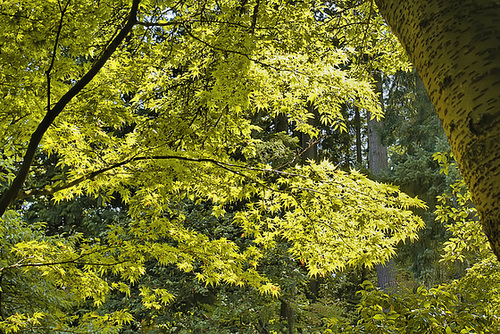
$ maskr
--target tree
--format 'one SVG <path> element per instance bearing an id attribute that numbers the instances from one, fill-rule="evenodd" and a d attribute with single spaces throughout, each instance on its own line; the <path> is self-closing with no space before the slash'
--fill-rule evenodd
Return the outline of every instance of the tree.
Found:
<path id="1" fill-rule="evenodd" d="M 205 1 L 160 2 L 151 0 L 67 1 L 39 1 L 8 3 L 0 7 L 1 66 L 0 93 L 2 142 L 0 214 L 2 227 L 26 234 L 12 238 L 1 258 L 2 282 L 13 296 L 39 277 L 49 293 L 70 290 L 68 306 L 56 304 L 58 319 L 20 305 L 0 303 L 5 313 L 0 324 L 5 331 L 84 330 L 117 331 L 132 318 L 124 306 L 111 313 L 100 307 L 112 291 L 128 296 L 138 290 L 144 306 L 155 308 L 175 298 L 165 287 L 151 287 L 140 279 L 160 267 L 174 267 L 208 286 L 220 284 L 253 286 L 259 292 L 278 297 L 281 289 L 260 270 L 263 257 L 279 243 L 287 242 L 287 257 L 304 264 L 310 276 L 324 277 L 330 272 L 358 266 L 372 266 L 391 257 L 398 242 L 414 237 L 423 224 L 409 209 L 425 204 L 402 193 L 395 187 L 374 182 L 355 171 L 347 173 L 328 161 L 300 166 L 291 161 L 280 167 L 256 161 L 257 151 L 263 144 L 256 134 L 263 129 L 253 121 L 257 112 L 269 121 L 284 113 L 297 130 L 316 138 L 319 132 L 308 121 L 312 115 L 306 106 L 313 105 L 322 124 L 343 128 L 342 106 L 351 103 L 377 116 L 381 114 L 372 85 L 366 76 L 367 67 L 358 62 L 361 47 L 336 46 L 331 40 L 372 14 L 371 6 L 365 4 L 355 10 L 334 12 L 335 20 L 319 20 L 327 11 L 311 2 Z M 42 224 L 33 224 L 28 198 L 40 198 L 40 203 L 79 200 L 88 196 L 123 216 L 96 230 L 97 235 L 31 233 Z M 218 219 L 231 210 L 231 220 L 247 243 L 199 231 L 185 208 L 186 202 L 208 203 L 212 215 Z M 382 52 L 383 46 L 363 47 L 363 54 Z M 374 37 L 366 33 L 364 40 L 386 35 L 383 25 Z M 84 310 L 74 316 L 72 307 L 86 305 Z M 350 44 L 360 36 L 352 33 L 345 38 Z M 402 54 L 398 48 L 391 48 L 386 54 Z M 98 219 L 96 225 L 108 223 Z M 25 327 L 11 329 L 19 323 Z"/>
<path id="2" fill-rule="evenodd" d="M 398 248 L 398 264 L 405 264 L 408 271 L 413 273 L 416 279 L 423 282 L 428 286 L 441 282 L 443 270 L 439 263 L 441 244 L 446 238 L 444 226 L 435 219 L 436 196 L 441 195 L 449 186 L 448 178 L 440 172 L 439 165 L 432 157 L 437 152 L 449 152 L 449 145 L 445 134 L 438 117 L 424 87 L 415 71 L 408 73 L 399 73 L 388 78 L 384 84 L 387 92 L 383 134 L 384 140 L 390 148 L 390 172 L 387 176 L 391 182 L 400 186 L 404 192 L 413 196 L 417 196 L 427 203 L 428 209 L 416 211 L 422 217 L 426 224 L 426 228 L 419 233 L 419 239 L 415 242 Z"/>
<path id="3" fill-rule="evenodd" d="M 367 121 L 368 139 L 368 166 L 375 177 L 380 177 L 382 173 L 387 172 L 388 164 L 387 146 L 383 142 L 381 133 L 383 126 L 382 120 L 379 121 L 369 116 Z M 394 259 L 391 259 L 385 263 L 377 265 L 377 286 L 386 291 L 396 286 L 396 264 Z M 383 82 L 383 78 L 381 73 L 375 73 L 374 75 L 376 90 L 379 95 L 379 99 L 382 109 L 384 109 Z"/>
<path id="4" fill-rule="evenodd" d="M 383 333 L 433 333 L 498 332 L 500 328 L 498 319 L 499 281 L 499 263 L 477 221 L 477 212 L 471 201 L 471 197 L 463 180 L 457 171 L 456 164 L 449 154 L 436 152 L 435 156 L 442 168 L 442 173 L 455 180 L 449 190 L 437 199 L 439 203 L 436 207 L 436 215 L 439 221 L 445 225 L 451 238 L 445 242 L 441 262 L 456 265 L 460 263 L 468 269 L 451 279 L 428 288 L 423 285 L 407 291 L 402 290 L 390 295 L 380 290 L 376 290 L 371 283 L 365 282 L 359 307 L 361 318 L 357 325 L 341 327 L 341 332 L 364 333 L 378 332 Z"/>
<path id="5" fill-rule="evenodd" d="M 500 177 L 498 171 L 500 164 L 498 142 L 500 142 L 500 126 L 498 108 L 498 90 L 500 83 L 498 76 L 500 69 L 499 32 L 500 28 L 497 19 L 500 14 L 500 5 L 492 1 L 435 1 L 431 2 L 416 0 L 402 2 L 397 0 L 375 0 L 382 14 L 405 48 L 424 83 L 443 125 L 455 156 L 480 214 L 482 225 L 495 254 L 500 258 Z"/>

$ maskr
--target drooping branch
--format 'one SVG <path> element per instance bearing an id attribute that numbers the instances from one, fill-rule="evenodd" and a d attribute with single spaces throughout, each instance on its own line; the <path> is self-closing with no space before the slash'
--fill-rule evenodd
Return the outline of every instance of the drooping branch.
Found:
<path id="1" fill-rule="evenodd" d="M 90 252 L 80 254 L 74 258 L 65 260 L 49 262 L 31 262 L 27 261 L 33 258 L 33 256 L 24 257 L 15 263 L 4 267 L 0 267 L 0 275 L 2 275 L 5 271 L 22 268 L 31 267 L 44 267 L 51 266 L 68 264 L 72 264 L 80 266 L 112 266 L 125 263 L 131 260 L 125 260 L 117 261 L 109 263 L 99 262 L 90 262 L 81 260 L 86 257 L 94 254 L 100 252 L 106 251 L 112 248 L 112 247 L 107 246 L 102 248 L 97 249 Z"/>
<path id="2" fill-rule="evenodd" d="M 176 160 L 197 163 L 210 163 L 228 172 L 242 177 L 263 187 L 273 191 L 281 191 L 268 186 L 265 182 L 243 172 L 250 171 L 267 174 L 272 174 L 287 177 L 296 177 L 304 179 L 310 179 L 308 175 L 284 171 L 279 169 L 255 167 L 233 163 L 219 161 L 212 158 L 196 158 L 174 155 L 154 155 L 152 156 L 135 156 L 94 171 L 66 183 L 57 185 L 43 189 L 34 189 L 19 193 L 18 199 L 22 199 L 35 196 L 49 196 L 55 193 L 78 185 L 87 180 L 92 180 L 98 176 L 107 172 L 129 164 L 134 162 L 158 160 Z M 343 182 L 330 179 L 326 182 L 337 185 L 341 187 L 347 187 L 352 191 L 369 198 L 375 202 L 380 200 L 363 191 L 346 186 Z M 317 193 L 329 197 L 335 197 L 330 194 L 325 193 L 317 190 L 305 187 L 293 187 L 291 188 Z"/>
<path id="3" fill-rule="evenodd" d="M 31 137 L 20 168 L 13 182 L 0 199 L 0 216 L 2 216 L 8 207 L 17 199 L 27 177 L 41 139 L 57 117 L 74 97 L 83 90 L 98 73 L 117 48 L 129 33 L 137 22 L 137 13 L 140 0 L 133 0 L 132 6 L 129 15 L 125 24 L 121 30 L 109 44 L 87 73 L 65 94 L 59 100 L 47 113 L 34 132 Z"/>
<path id="4" fill-rule="evenodd" d="M 293 176 L 304 178 L 307 178 L 307 176 L 295 173 L 291 173 L 275 169 L 267 168 L 260 168 L 235 164 L 231 163 L 223 162 L 210 158 L 191 158 L 182 156 L 170 155 L 163 155 L 159 156 L 138 156 L 127 159 L 89 173 L 71 181 L 63 184 L 41 190 L 30 190 L 23 192 L 18 195 L 18 199 L 29 198 L 27 197 L 46 195 L 51 195 L 57 192 L 77 185 L 87 180 L 91 180 L 100 175 L 111 170 L 124 166 L 130 163 L 149 160 L 176 160 L 192 162 L 205 162 L 213 164 L 232 173 L 238 174 L 239 173 L 236 169 L 278 174 L 292 177 Z"/>
<path id="5" fill-rule="evenodd" d="M 325 190 L 317 189 L 313 187 L 289 185 L 286 189 L 276 187 L 255 175 L 249 172 L 260 173 L 270 175 L 271 174 L 287 177 L 293 177 L 305 179 L 312 178 L 306 174 L 301 174 L 270 168 L 255 167 L 243 165 L 236 163 L 224 162 L 216 160 L 212 158 L 197 158 L 174 155 L 153 155 L 151 156 L 135 156 L 89 173 L 67 183 L 42 190 L 34 190 L 23 194 L 24 197 L 39 195 L 50 195 L 54 193 L 77 185 L 87 180 L 90 180 L 109 171 L 122 167 L 134 162 L 146 161 L 173 160 L 183 161 L 193 163 L 205 163 L 212 164 L 228 172 L 241 177 L 261 187 L 271 191 L 285 194 L 293 198 L 296 206 L 303 214 L 312 225 L 311 226 L 314 232 L 313 237 L 316 238 L 315 242 L 322 245 L 324 242 L 318 238 L 320 234 L 315 225 L 324 225 L 330 228 L 328 224 L 311 215 L 310 210 L 303 204 L 299 194 L 295 191 L 314 193 L 314 194 L 335 200 L 339 199 L 338 195 Z M 330 183 L 362 196 L 373 203 L 380 202 L 384 203 L 384 200 L 371 195 L 369 191 L 353 188 L 346 184 L 341 180 L 325 179 L 323 183 Z M 362 255 L 359 251 L 351 246 L 340 233 L 337 237 L 343 245 L 353 252 Z M 30 266 L 39 266 L 35 265 L 30 264 Z"/>
<path id="6" fill-rule="evenodd" d="M 35 262 L 37 263 L 28 262 L 24 263 L 25 259 L 26 260 L 30 258 L 25 258 L 14 264 L 6 267 L 0 268 L 0 273 L 3 273 L 4 271 L 29 267 L 48 267 L 52 266 L 69 264 L 73 264 L 77 266 L 114 266 L 128 262 L 131 262 L 131 260 L 124 260 L 108 263 L 93 262 L 77 261 L 84 256 L 80 256 L 77 258 L 63 261 L 49 262 Z"/>

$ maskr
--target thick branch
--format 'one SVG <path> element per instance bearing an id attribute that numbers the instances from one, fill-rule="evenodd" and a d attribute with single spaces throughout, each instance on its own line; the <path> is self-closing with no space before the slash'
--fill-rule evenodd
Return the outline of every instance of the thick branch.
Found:
<path id="1" fill-rule="evenodd" d="M 89 84 L 92 79 L 93 79 L 129 33 L 137 21 L 136 16 L 140 0 L 133 0 L 130 13 L 125 25 L 107 47 L 88 72 L 64 95 L 61 98 L 50 111 L 48 111 L 44 118 L 40 123 L 35 131 L 32 135 L 21 166 L 16 177 L 10 187 L 3 195 L 0 200 L 0 217 L 6 210 L 18 197 L 18 195 L 23 186 L 28 174 L 39 144 L 44 134 L 53 123 L 55 119 L 63 110 L 69 102 Z"/>

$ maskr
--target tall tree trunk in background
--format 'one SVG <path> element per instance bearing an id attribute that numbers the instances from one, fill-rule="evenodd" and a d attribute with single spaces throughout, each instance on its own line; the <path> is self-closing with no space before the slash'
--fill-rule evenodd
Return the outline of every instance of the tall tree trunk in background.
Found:
<path id="1" fill-rule="evenodd" d="M 388 168 L 387 147 L 382 142 L 381 135 L 383 118 L 379 122 L 375 119 L 371 119 L 371 115 L 369 115 L 367 123 L 368 123 L 368 165 L 373 174 L 377 177 L 381 175 Z M 384 104 L 382 90 L 382 80 L 381 75 L 377 73 L 374 77 L 376 81 L 376 92 L 379 96 L 379 102 L 383 110 Z"/>
<path id="2" fill-rule="evenodd" d="M 358 106 L 353 106 L 355 114 L 354 118 L 355 126 L 355 135 L 356 155 L 356 161 L 358 165 L 362 165 L 362 152 L 361 131 L 361 120 L 359 108 Z"/>
<path id="3" fill-rule="evenodd" d="M 282 297 L 278 297 L 281 303 L 281 317 L 285 319 L 286 319 L 288 331 L 286 332 L 289 334 L 296 334 L 296 330 L 295 313 L 291 301 L 286 299 Z"/>
<path id="4" fill-rule="evenodd" d="M 275 125 L 276 133 L 283 132 L 287 133 L 288 135 L 288 118 L 286 114 L 278 114 L 275 119 Z"/>
<path id="5" fill-rule="evenodd" d="M 281 303 L 281 307 L 280 314 L 283 319 L 286 319 L 288 330 L 288 334 L 296 334 L 296 324 L 295 313 L 293 308 L 293 304 L 295 299 L 295 285 L 292 285 L 290 295 L 288 299 L 286 299 L 280 295 L 279 299 Z M 286 114 L 279 114 L 274 118 L 275 126 L 275 133 L 284 132 L 288 134 L 289 130 L 289 126 L 288 117 Z M 262 320 L 259 319 L 259 323 L 261 323 L 262 331 L 264 333 L 269 333 L 266 326 L 264 326 Z M 304 134 L 300 133 L 298 135 L 300 139 L 302 144 Z M 306 151 L 304 155 L 308 152 Z"/>
<path id="6" fill-rule="evenodd" d="M 381 133 L 383 120 L 370 119 L 370 114 L 368 120 L 368 163 L 371 171 L 375 177 L 380 177 L 383 172 L 388 169 L 387 147 L 382 142 Z M 377 265 L 377 285 L 382 289 L 387 290 L 396 286 L 396 266 L 393 258 L 385 263 Z M 383 83 L 381 74 L 375 72 L 374 77 L 376 81 L 376 93 L 379 94 L 379 100 L 382 110 L 384 107 L 383 92 L 382 87 Z"/>
<path id="7" fill-rule="evenodd" d="M 293 280 L 291 285 L 289 288 L 289 294 L 288 299 L 282 296 L 278 297 L 281 303 L 281 317 L 287 320 L 288 334 L 297 334 L 296 323 L 296 316 L 295 312 L 294 307 L 296 296 L 296 282 L 297 281 Z"/>
<path id="8" fill-rule="evenodd" d="M 305 150 L 302 155 L 302 162 L 304 163 L 309 160 L 317 161 L 317 144 L 311 145 L 312 139 L 309 134 L 300 133 L 300 145 L 303 150 Z M 314 117 L 308 120 L 309 124 L 314 126 L 318 124 L 316 124 L 316 117 L 317 111 L 316 111 L 313 103 L 308 103 L 308 112 L 314 115 Z"/>
<path id="9" fill-rule="evenodd" d="M 500 2 L 493 0 L 405 0 L 375 0 L 382 14 L 406 50 L 423 81 L 439 116 L 459 165 L 481 217 L 481 223 L 496 256 L 500 259 L 500 8 Z"/>

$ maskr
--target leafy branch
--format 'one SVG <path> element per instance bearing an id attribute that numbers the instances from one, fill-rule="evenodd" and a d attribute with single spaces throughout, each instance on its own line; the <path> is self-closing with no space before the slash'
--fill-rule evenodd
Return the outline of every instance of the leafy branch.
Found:
<path id="1" fill-rule="evenodd" d="M 75 258 L 67 260 L 50 262 L 38 262 L 34 263 L 32 262 L 25 262 L 28 260 L 34 258 L 34 256 L 28 256 L 23 258 L 17 262 L 11 265 L 4 267 L 0 268 L 0 275 L 5 271 L 18 268 L 31 267 L 42 267 L 59 265 L 68 264 L 72 263 L 76 265 L 101 266 L 113 266 L 125 263 L 131 260 L 125 260 L 108 263 L 85 262 L 79 261 L 85 257 L 108 249 L 112 247 L 104 247 L 90 252 L 81 254 Z"/>
<path id="2" fill-rule="evenodd" d="M 239 170 L 244 170 L 270 174 L 280 175 L 286 177 L 298 177 L 304 179 L 308 179 L 311 177 L 303 174 L 284 171 L 279 169 L 255 167 L 220 161 L 212 158 L 196 158 L 174 155 L 154 155 L 150 156 L 136 156 L 94 171 L 66 183 L 43 189 L 33 189 L 20 193 L 17 199 L 22 199 L 35 196 L 46 196 L 51 195 L 59 191 L 67 189 L 78 185 L 87 180 L 92 180 L 96 177 L 107 172 L 134 162 L 153 160 L 176 160 L 199 163 L 205 162 L 213 164 L 231 173 L 239 175 L 270 190 L 277 191 L 270 188 L 262 182 L 246 174 L 240 172 Z M 295 187 L 295 189 L 317 193 L 329 197 L 333 196 L 317 190 L 306 187 Z M 358 189 L 350 188 L 350 190 L 359 194 L 367 197 L 375 201 L 381 200 Z M 342 187 L 347 187 L 344 183 L 329 179 L 328 183 L 336 184 Z"/>
<path id="3" fill-rule="evenodd" d="M 258 168 L 249 166 L 245 166 L 231 163 L 223 162 L 210 158 L 191 158 L 182 156 L 170 155 L 159 155 L 157 156 L 136 156 L 94 171 L 80 177 L 74 180 L 64 184 L 40 190 L 30 190 L 22 192 L 16 199 L 22 199 L 34 196 L 51 195 L 57 192 L 77 185 L 87 180 L 91 180 L 98 176 L 106 172 L 123 166 L 133 162 L 149 160 L 177 160 L 193 162 L 206 162 L 211 163 L 230 172 L 241 175 L 243 175 L 232 168 L 242 169 L 267 173 L 271 173 L 289 176 L 294 176 L 304 178 L 308 176 L 295 173 L 291 173 L 271 168 Z"/>
<path id="4" fill-rule="evenodd" d="M 64 109 L 69 102 L 87 86 L 90 82 L 99 72 L 117 48 L 129 33 L 137 22 L 137 16 L 140 0 L 133 0 L 132 6 L 128 17 L 126 23 L 85 75 L 61 97 L 59 101 L 49 110 L 34 132 L 31 137 L 20 168 L 14 180 L 10 186 L 4 193 L 0 199 L 0 217 L 4 214 L 7 208 L 17 199 L 27 177 L 34 158 L 40 142 L 46 132 L 53 123 L 56 118 Z"/>
<path id="5" fill-rule="evenodd" d="M 187 25 L 183 25 L 188 35 L 192 38 L 198 41 L 208 47 L 214 50 L 235 54 L 242 56 L 252 62 L 274 70 L 280 72 L 288 72 L 306 75 L 306 74 L 302 72 L 297 70 L 280 68 L 275 66 L 253 58 L 249 55 L 240 51 L 227 49 L 215 46 L 194 35 L 191 31 Z"/>

